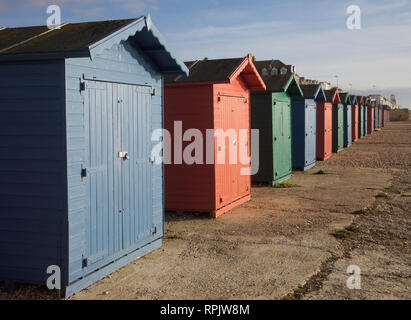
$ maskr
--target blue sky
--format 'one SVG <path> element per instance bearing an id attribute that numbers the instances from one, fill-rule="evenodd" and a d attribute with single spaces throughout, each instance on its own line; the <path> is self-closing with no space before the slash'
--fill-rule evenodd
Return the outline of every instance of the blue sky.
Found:
<path id="1" fill-rule="evenodd" d="M 348 90 L 350 82 L 355 89 L 365 92 L 397 93 L 401 104 L 411 108 L 411 0 L 386 1 L 378 0 L 344 1 L 310 0 L 270 1 L 262 0 L 245 1 L 237 0 L 206 0 L 200 1 L 176 0 L 0 0 L 0 26 L 21 26 L 45 24 L 47 18 L 46 9 L 49 4 L 58 4 L 61 8 L 63 21 L 72 22 L 135 17 L 146 14 L 150 10 L 153 21 L 166 38 L 169 45 L 183 60 L 244 56 L 248 53 L 252 53 L 259 59 L 279 58 L 286 63 L 295 65 L 299 74 L 308 78 L 330 81 L 336 83 L 334 76 L 338 75 L 340 87 Z M 347 7 L 352 4 L 358 5 L 362 12 L 362 29 L 353 31 L 346 28 Z"/>

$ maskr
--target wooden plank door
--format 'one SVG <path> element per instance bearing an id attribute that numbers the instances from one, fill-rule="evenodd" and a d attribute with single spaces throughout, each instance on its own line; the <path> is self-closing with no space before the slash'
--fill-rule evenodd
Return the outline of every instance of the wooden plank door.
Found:
<path id="1" fill-rule="evenodd" d="M 116 150 L 121 164 L 121 173 L 122 207 L 121 211 L 122 217 L 122 240 L 124 249 L 128 248 L 151 237 L 155 230 L 153 230 L 152 211 L 152 164 L 150 160 L 151 152 L 151 87 L 123 84 L 117 84 L 119 96 L 119 107 L 121 123 L 121 149 Z"/>
<path id="2" fill-rule="evenodd" d="M 305 146 L 305 166 L 309 165 L 315 162 L 316 156 L 316 129 L 317 131 L 316 124 L 316 103 L 306 103 L 305 126 L 306 141 Z"/>

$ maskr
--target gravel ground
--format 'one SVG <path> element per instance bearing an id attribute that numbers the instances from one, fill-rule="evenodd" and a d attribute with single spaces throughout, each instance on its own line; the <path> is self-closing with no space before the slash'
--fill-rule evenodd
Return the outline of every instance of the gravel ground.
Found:
<path id="1" fill-rule="evenodd" d="M 183 217 L 167 214 L 166 219 L 164 244 L 161 248 L 137 260 L 75 295 L 69 299 L 280 299 L 286 296 L 290 299 L 361 299 L 410 298 L 410 254 L 408 244 L 410 237 L 410 197 L 411 131 L 411 121 L 388 124 L 383 130 L 365 138 L 307 172 L 295 172 L 289 182 L 297 187 L 281 189 L 265 186 L 253 188 L 251 201 L 232 210 L 216 220 L 210 220 L 206 215 L 187 215 Z M 43 288 L 20 285 L 13 294 L 5 293 L 0 284 L 0 299 L 39 299 L 56 297 Z M 346 283 L 348 276 L 345 269 L 354 263 L 362 269 L 362 290 L 347 290 Z M 355 227 L 348 237 L 335 237 L 338 231 L 350 225 Z M 366 208 L 366 214 L 352 214 Z M 318 174 L 321 169 L 324 174 Z"/>

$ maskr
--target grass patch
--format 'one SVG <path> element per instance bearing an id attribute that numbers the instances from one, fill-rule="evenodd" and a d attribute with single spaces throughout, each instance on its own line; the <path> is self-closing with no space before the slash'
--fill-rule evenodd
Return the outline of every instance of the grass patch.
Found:
<path id="1" fill-rule="evenodd" d="M 394 186 L 392 186 L 384 188 L 385 191 L 389 193 L 398 194 L 402 193 L 401 192 L 393 187 Z"/>
<path id="2" fill-rule="evenodd" d="M 305 284 L 293 290 L 294 291 L 281 299 L 284 300 L 298 300 L 302 299 L 305 294 L 312 292 L 317 291 L 322 288 L 323 283 L 327 278 L 332 271 L 333 267 L 335 263 L 340 257 L 333 255 L 330 257 L 320 265 L 320 271 L 314 275 L 307 280 Z"/>
<path id="3" fill-rule="evenodd" d="M 371 187 L 369 187 L 365 189 L 369 190 L 378 190 L 378 188 Z"/>
<path id="4" fill-rule="evenodd" d="M 343 229 L 337 231 L 331 234 L 336 238 L 341 240 L 345 239 L 349 239 L 356 240 L 357 238 L 357 233 L 359 232 L 359 228 L 356 227 L 352 225 L 349 226 Z"/>
<path id="5" fill-rule="evenodd" d="M 324 175 L 327 173 L 323 170 L 319 170 L 319 171 L 314 174 L 316 175 Z"/>
<path id="6" fill-rule="evenodd" d="M 282 182 L 284 183 L 277 183 L 272 187 L 277 188 L 281 188 L 279 189 L 288 188 L 292 188 L 301 187 L 300 185 L 288 183 Z"/>
<path id="7" fill-rule="evenodd" d="M 388 198 L 388 195 L 385 193 L 380 193 L 376 195 L 375 198 Z"/>
<path id="8" fill-rule="evenodd" d="M 360 210 L 358 210 L 351 213 L 354 215 L 361 215 L 365 216 L 369 215 L 369 212 L 367 210 L 363 209 Z"/>

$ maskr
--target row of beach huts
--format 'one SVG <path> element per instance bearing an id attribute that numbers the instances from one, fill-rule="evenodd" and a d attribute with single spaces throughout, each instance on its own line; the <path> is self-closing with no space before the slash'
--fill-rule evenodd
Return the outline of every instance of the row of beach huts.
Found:
<path id="1" fill-rule="evenodd" d="M 15 283 L 47 284 L 67 297 L 141 256 L 161 246 L 164 229 L 164 211 L 205 212 L 216 217 L 249 200 L 253 183 L 278 184 L 290 178 L 293 169 L 308 170 L 319 160 L 326 160 L 358 140 L 380 128 L 389 120 L 389 111 L 366 97 L 353 95 L 336 88 L 325 89 L 322 83 L 303 84 L 292 68 L 275 60 L 259 61 L 250 55 L 243 58 L 211 60 L 207 58 L 183 63 L 170 51 L 149 16 L 135 19 L 66 24 L 51 30 L 44 26 L 0 29 L 0 281 L 4 281 L 6 288 L 12 290 Z M 253 163 L 241 161 L 239 151 L 233 161 L 217 162 L 220 156 L 227 159 L 231 155 L 229 146 L 246 152 L 253 162 L 258 154 L 258 170 L 252 174 L 244 174 L 244 169 L 251 170 Z M 219 140 L 215 137 L 200 150 L 192 147 L 195 139 L 205 139 L 209 129 L 235 132 Z M 152 151 L 164 144 L 163 156 L 170 154 L 171 162 L 165 163 Z M 156 138 L 154 133 L 165 128 L 171 135 Z M 193 163 L 174 161 L 186 153 Z M 257 139 L 251 139 L 251 129 L 258 129 Z M 248 130 L 242 137 L 240 130 Z"/>

